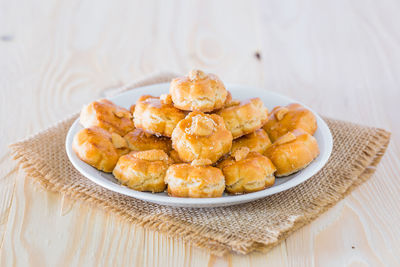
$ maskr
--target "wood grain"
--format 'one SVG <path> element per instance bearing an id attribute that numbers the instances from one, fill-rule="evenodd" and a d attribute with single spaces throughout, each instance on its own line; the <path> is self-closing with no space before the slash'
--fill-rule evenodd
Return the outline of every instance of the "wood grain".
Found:
<path id="1" fill-rule="evenodd" d="M 394 0 L 378 1 L 274 1 L 150 1 L 62 0 L 56 1 L 0 0 L 0 9 L 0 187 L 0 266 L 118 266 L 122 265 L 177 266 L 399 266 L 400 242 L 400 185 L 398 181 L 400 169 L 400 118 L 397 107 L 400 96 L 400 16 L 400 3 Z M 7 148 L 8 144 L 45 128 L 80 108 L 82 104 L 102 95 L 106 89 L 123 85 L 152 72 L 165 70 L 183 73 L 194 66 L 219 74 L 224 81 L 254 85 L 282 93 L 307 104 L 324 115 L 387 129 L 393 133 L 392 141 L 373 178 L 315 221 L 291 235 L 287 240 L 268 253 L 255 253 L 247 256 L 235 255 L 216 257 L 182 242 L 126 223 L 90 205 L 73 203 L 59 194 L 46 192 L 24 176 L 11 160 Z"/>

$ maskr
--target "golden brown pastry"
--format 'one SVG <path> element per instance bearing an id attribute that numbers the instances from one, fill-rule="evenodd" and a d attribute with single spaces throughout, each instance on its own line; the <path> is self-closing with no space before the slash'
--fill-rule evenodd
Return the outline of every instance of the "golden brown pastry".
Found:
<path id="1" fill-rule="evenodd" d="M 130 152 L 130 150 L 127 140 L 122 137 L 116 133 L 111 133 L 111 139 L 114 146 L 116 148 L 119 155 L 124 155 Z"/>
<path id="2" fill-rule="evenodd" d="M 97 126 L 102 128 L 112 133 L 114 132 L 122 136 L 134 129 L 134 126 L 131 113 L 126 109 L 116 105 L 112 102 L 106 99 L 100 99 L 102 100 L 95 101 L 83 107 L 80 114 L 80 123 L 86 128 Z"/>
<path id="3" fill-rule="evenodd" d="M 276 175 L 277 177 L 286 176 L 296 172 L 304 168 L 314 160 L 319 154 L 319 148 L 316 139 L 311 135 L 301 129 L 297 129 L 287 133 L 276 140 L 267 150 L 265 154 L 273 163 L 277 167 Z"/>
<path id="4" fill-rule="evenodd" d="M 242 147 L 234 152 L 231 157 L 222 161 L 218 166 L 222 171 L 225 177 L 226 187 L 226 191 L 232 194 L 238 194 L 259 191 L 269 187 L 273 185 L 275 181 L 274 173 L 276 169 L 272 162 L 266 157 L 256 152 L 252 152 L 246 147 Z"/>
<path id="5" fill-rule="evenodd" d="M 112 142 L 112 138 L 110 133 L 100 127 L 94 126 L 95 127 L 86 128 L 79 131 L 74 137 L 72 147 L 77 156 L 83 161 L 99 170 L 106 172 L 112 172 L 117 162 L 120 155 L 115 147 Z"/>
<path id="6" fill-rule="evenodd" d="M 232 146 L 231 151 L 234 152 L 234 151 L 243 147 L 248 147 L 250 150 L 250 152 L 257 152 L 261 154 L 264 154 L 267 148 L 271 145 L 271 141 L 266 133 L 263 129 L 259 129 L 254 132 L 243 136 L 239 138 L 234 140 Z"/>
<path id="7" fill-rule="evenodd" d="M 148 150 L 146 151 L 135 151 L 121 157 L 119 159 L 113 171 L 114 176 L 124 185 L 135 190 L 140 191 L 163 192 L 165 188 L 164 178 L 167 170 L 172 161 L 163 150 Z"/>
<path id="8" fill-rule="evenodd" d="M 234 139 L 238 138 L 246 134 L 248 134 L 262 127 L 268 118 L 268 110 L 264 105 L 260 98 L 254 98 L 241 102 L 239 105 L 235 105 L 221 110 L 216 113 L 224 119 L 227 128 L 231 131 Z"/>
<path id="9" fill-rule="evenodd" d="M 143 130 L 149 133 L 154 134 L 160 136 L 164 136 L 171 137 L 172 131 L 176 127 L 177 123 L 185 117 L 185 113 L 182 111 L 174 107 L 167 97 L 163 97 L 162 101 L 159 97 L 155 97 L 148 95 L 144 95 L 139 98 L 134 108 L 134 119 L 135 127 Z"/>
<path id="10" fill-rule="evenodd" d="M 133 106 L 132 104 L 129 110 L 132 116 L 133 119 L 133 115 L 135 110 L 136 105 L 134 104 Z"/>
<path id="11" fill-rule="evenodd" d="M 158 137 L 154 135 L 152 135 L 140 129 L 136 129 L 123 136 L 126 140 L 131 151 L 141 151 L 155 149 L 160 149 L 166 152 L 167 154 L 172 148 L 172 144 L 170 139 L 166 137 Z"/>
<path id="12" fill-rule="evenodd" d="M 195 111 L 210 112 L 223 107 L 227 96 L 227 91 L 221 80 L 215 74 L 207 74 L 199 70 L 193 70 L 186 76 L 177 78 L 172 80 L 170 87 L 170 93 L 172 97 L 172 100 L 175 106 L 180 109 L 190 111 Z"/>
<path id="13" fill-rule="evenodd" d="M 233 99 L 231 93 L 228 91 L 227 97 L 225 102 L 223 108 L 226 108 L 239 105 L 241 101 Z"/>
<path id="14" fill-rule="evenodd" d="M 170 152 L 170 157 L 174 163 L 184 163 L 180 158 L 178 152 L 176 150 L 172 149 Z"/>
<path id="15" fill-rule="evenodd" d="M 317 129 L 317 124 L 316 119 L 313 113 L 309 110 L 305 108 L 301 105 L 296 103 L 292 103 L 284 107 L 278 106 L 274 108 L 269 116 L 269 120 L 263 127 L 273 142 L 288 132 L 297 129 L 302 129 L 312 135 L 314 134 Z"/>
<path id="16" fill-rule="evenodd" d="M 168 185 L 168 193 L 170 196 L 179 197 L 202 198 L 219 197 L 223 194 L 225 187 L 224 177 L 220 169 L 207 165 L 211 164 L 211 160 L 195 160 L 190 164 L 184 163 L 171 165 L 169 168 L 165 177 L 165 181 Z"/>
<path id="17" fill-rule="evenodd" d="M 190 162 L 196 159 L 209 159 L 214 163 L 223 155 L 230 151 L 232 144 L 232 135 L 226 128 L 223 120 L 220 116 L 213 114 L 208 115 L 198 111 L 194 111 L 188 115 L 185 119 L 179 122 L 172 134 L 172 140 L 173 148 L 179 153 L 179 158 L 185 162 Z"/>

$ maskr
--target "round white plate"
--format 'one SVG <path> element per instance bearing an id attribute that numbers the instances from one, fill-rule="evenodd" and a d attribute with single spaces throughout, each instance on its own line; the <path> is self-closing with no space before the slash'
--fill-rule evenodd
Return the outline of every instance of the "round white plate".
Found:
<path id="1" fill-rule="evenodd" d="M 66 150 L 69 158 L 74 167 L 83 175 L 99 185 L 116 192 L 142 200 L 164 205 L 184 207 L 213 207 L 233 205 L 247 202 L 262 198 L 291 188 L 307 180 L 319 171 L 326 163 L 331 153 L 333 143 L 331 134 L 329 128 L 320 116 L 314 112 L 317 119 L 318 128 L 314 136 L 318 142 L 320 150 L 320 155 L 306 168 L 292 175 L 282 178 L 277 178 L 274 186 L 261 191 L 240 195 L 224 195 L 219 198 L 181 198 L 168 196 L 165 192 L 161 193 L 139 192 L 122 185 L 111 175 L 100 171 L 80 160 L 72 150 L 72 141 L 74 136 L 82 127 L 79 123 L 78 119 L 73 123 L 67 135 L 66 142 Z M 265 90 L 242 85 L 227 84 L 227 88 L 232 94 L 233 98 L 242 100 L 254 97 L 260 97 L 269 110 L 278 105 L 286 105 L 290 103 L 297 102 L 287 97 Z M 139 88 L 120 94 L 109 99 L 118 105 L 128 108 L 143 94 L 148 94 L 158 96 L 169 91 L 169 83 L 164 83 Z"/>

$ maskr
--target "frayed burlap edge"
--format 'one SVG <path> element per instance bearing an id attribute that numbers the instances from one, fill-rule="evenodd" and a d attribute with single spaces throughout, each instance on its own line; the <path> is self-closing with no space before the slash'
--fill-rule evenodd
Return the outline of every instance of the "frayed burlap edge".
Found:
<path id="1" fill-rule="evenodd" d="M 391 134 L 381 129 L 375 129 L 376 132 L 371 137 L 360 157 L 353 164 L 350 176 L 342 178 L 351 180 L 349 186 L 334 185 L 324 196 L 313 201 L 310 206 L 305 209 L 302 215 L 282 223 L 281 230 L 262 242 L 255 242 L 242 237 L 224 234 L 210 229 L 204 226 L 196 226 L 167 215 L 147 216 L 143 216 L 138 213 L 134 216 L 114 206 L 111 206 L 106 202 L 90 194 L 90 189 L 81 186 L 71 187 L 66 187 L 61 183 L 57 174 L 52 172 L 36 153 L 25 149 L 25 144 L 26 140 L 10 145 L 14 159 L 18 161 L 18 165 L 24 170 L 28 177 L 32 178 L 39 183 L 46 189 L 53 192 L 59 192 L 74 200 L 82 200 L 102 207 L 106 210 L 117 214 L 123 219 L 129 222 L 178 238 L 195 246 L 206 249 L 211 253 L 217 255 L 222 255 L 228 252 L 233 251 L 238 253 L 245 254 L 256 250 L 261 251 L 267 251 L 278 244 L 294 231 L 307 224 L 316 218 L 351 192 L 358 186 L 367 180 L 375 172 L 375 167 L 381 159 L 389 143 Z M 72 122 L 76 117 L 76 115 L 68 119 L 61 122 L 58 125 Z"/>
<path id="2" fill-rule="evenodd" d="M 315 208 L 306 209 L 303 216 L 297 218 L 293 223 L 286 231 L 282 231 L 279 236 L 277 242 L 269 244 L 255 244 L 253 250 L 263 251 L 264 252 L 269 250 L 283 241 L 293 232 L 306 225 L 317 218 L 326 211 L 348 195 L 358 187 L 369 179 L 375 171 L 377 166 L 385 153 L 390 141 L 391 133 L 379 128 L 375 128 L 376 134 L 372 136 L 364 150 L 361 157 L 355 161 L 352 167 L 351 175 L 341 178 L 350 180 L 353 182 L 347 187 L 336 186 L 329 189 L 332 189 L 322 198 L 318 198 L 312 203 Z"/>

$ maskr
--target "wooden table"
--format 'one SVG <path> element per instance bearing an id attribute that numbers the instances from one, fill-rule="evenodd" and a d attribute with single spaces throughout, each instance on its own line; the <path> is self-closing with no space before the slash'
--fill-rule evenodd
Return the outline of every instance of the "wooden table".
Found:
<path id="1" fill-rule="evenodd" d="M 400 98 L 400 1 L 306 1 L 147 1 L 65 0 L 56 1 L 2 0 L 0 7 L 0 202 L 0 266 L 90 266 L 111 265 L 210 266 L 294 266 L 383 266 L 400 265 L 400 182 L 400 117 L 398 109 Z M 386 154 L 373 177 L 317 220 L 293 234 L 285 241 L 268 253 L 256 253 L 244 256 L 234 254 L 219 258 L 184 243 L 121 221 L 113 215 L 89 205 L 72 202 L 60 194 L 47 192 L 25 177 L 10 158 L 8 144 L 51 125 L 111 88 L 117 87 L 156 71 L 187 72 L 192 66 L 216 73 L 226 82 L 249 84 L 279 92 L 305 103 L 324 115 L 387 129 L 394 134 Z"/>

